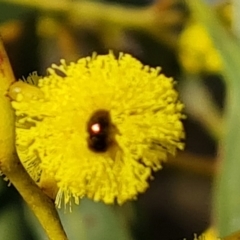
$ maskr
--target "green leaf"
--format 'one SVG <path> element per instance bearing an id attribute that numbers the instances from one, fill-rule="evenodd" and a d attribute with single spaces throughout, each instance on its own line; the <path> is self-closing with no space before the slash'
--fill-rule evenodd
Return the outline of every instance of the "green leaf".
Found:
<path id="1" fill-rule="evenodd" d="M 195 17 L 202 22 L 208 31 L 216 47 L 219 51 L 222 57 L 224 65 L 223 75 L 225 76 L 227 89 L 227 97 L 225 119 L 226 124 L 224 129 L 225 133 L 220 145 L 221 160 L 220 171 L 216 179 L 213 206 L 215 211 L 214 214 L 214 222 L 216 219 L 217 228 L 221 237 L 227 236 L 240 229 L 240 175 L 239 171 L 240 165 L 240 69 L 240 45 L 236 38 L 225 30 L 221 25 L 212 10 L 200 0 L 186 0 Z"/>
<path id="2" fill-rule="evenodd" d="M 131 203 L 126 204 L 123 206 L 113 206 L 104 204 L 100 202 L 98 203 L 88 199 L 82 199 L 79 206 L 73 206 L 72 213 L 63 213 L 63 211 L 59 211 L 62 222 L 68 235 L 69 239 L 74 240 L 79 240 L 77 239 L 86 240 L 111 240 L 115 239 L 120 240 L 132 240 L 129 224 L 131 221 L 125 211 L 128 213 L 132 211 L 132 207 Z"/>
<path id="3" fill-rule="evenodd" d="M 10 3 L 10 4 L 5 2 L 1 2 L 1 0 L 0 1 L 0 23 L 12 20 L 20 19 L 24 18 L 25 15 L 31 11 L 32 11 L 32 9 L 28 7 L 16 5 Z"/>

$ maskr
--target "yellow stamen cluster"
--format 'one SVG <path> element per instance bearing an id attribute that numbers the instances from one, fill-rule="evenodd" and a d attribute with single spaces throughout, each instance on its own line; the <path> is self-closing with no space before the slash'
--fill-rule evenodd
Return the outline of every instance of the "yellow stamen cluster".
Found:
<path id="1" fill-rule="evenodd" d="M 86 196 L 97 201 L 103 201 L 108 204 L 116 201 L 121 204 L 130 199 L 135 199 L 138 193 L 143 192 L 147 189 L 152 170 L 157 170 L 161 168 L 161 162 L 166 160 L 168 153 L 175 155 L 177 148 L 183 149 L 184 132 L 181 120 L 183 105 L 179 102 L 177 93 L 174 89 L 174 80 L 159 73 L 161 68 L 154 69 L 141 64 L 138 60 L 127 54 L 121 54 L 116 58 L 111 54 L 82 58 L 76 63 L 66 64 L 63 59 L 60 66 L 54 65 L 48 69 L 49 75 L 38 80 L 35 86 L 21 82 L 10 88 L 9 95 L 13 98 L 12 105 L 17 115 L 16 126 L 16 145 L 21 160 L 34 180 L 38 182 L 43 173 L 55 182 L 59 189 L 55 203 L 60 206 L 62 197 L 66 205 L 70 200 L 72 196 L 77 204 L 80 198 Z M 86 128 L 90 118 L 98 110 L 104 110 L 109 113 L 114 131 L 113 135 L 114 141 L 107 151 L 97 152 L 88 147 L 89 133 Z"/>
<path id="2" fill-rule="evenodd" d="M 217 232 L 215 228 L 211 227 L 207 229 L 203 234 L 198 237 L 199 236 L 195 235 L 193 240 L 221 240 L 221 238 L 217 237 Z"/>

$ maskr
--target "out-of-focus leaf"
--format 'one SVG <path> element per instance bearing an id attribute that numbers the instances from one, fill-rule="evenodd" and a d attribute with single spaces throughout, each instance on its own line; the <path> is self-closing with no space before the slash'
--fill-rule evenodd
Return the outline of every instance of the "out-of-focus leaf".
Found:
<path id="1" fill-rule="evenodd" d="M 0 23 L 11 20 L 16 19 L 20 19 L 25 16 L 25 14 L 33 10 L 28 7 L 25 7 L 17 5 L 5 3 L 0 1 Z"/>
<path id="2" fill-rule="evenodd" d="M 232 6 L 232 28 L 234 32 L 240 40 L 240 27 L 239 23 L 240 19 L 240 1 L 238 0 L 233 0 L 230 2 Z"/>
<path id="3" fill-rule="evenodd" d="M 97 203 L 92 201 L 88 199 L 82 199 L 79 206 L 73 206 L 72 213 L 64 213 L 64 209 L 60 211 L 60 216 L 68 236 L 72 240 L 76 240 L 80 239 L 87 240 L 111 240 L 115 239 L 120 240 L 132 240 L 129 223 L 128 215 L 125 214 L 126 205 L 122 206 L 124 207 L 107 205 L 103 203 Z"/>
<path id="4" fill-rule="evenodd" d="M 221 144 L 222 162 L 220 173 L 217 177 L 215 187 L 214 204 L 215 212 L 214 220 L 216 218 L 217 228 L 221 237 L 226 236 L 240 229 L 240 186 L 239 188 L 240 178 L 239 170 L 240 164 L 240 86 L 240 45 L 236 38 L 228 33 L 220 24 L 215 16 L 213 11 L 200 0 L 186 0 L 195 16 L 204 24 L 213 40 L 215 45 L 222 56 L 224 64 L 223 74 L 225 77 L 227 85 L 227 103 L 225 115 L 226 119 L 225 134 Z"/>
<path id="5" fill-rule="evenodd" d="M 20 216 L 19 212 L 16 208 L 20 206 L 15 204 L 9 206 L 1 211 L 0 216 L 0 239 L 3 240 L 16 240 L 16 239 L 20 240 L 24 240 L 24 235 L 25 237 L 24 230 L 25 229 L 21 229 L 21 224 L 20 224 L 22 220 Z"/>
<path id="6" fill-rule="evenodd" d="M 218 140 L 222 136 L 223 128 L 222 115 L 216 105 L 210 93 L 206 87 L 201 80 L 200 76 L 196 74 L 192 75 L 188 74 L 185 74 L 184 79 L 179 85 L 180 86 L 180 90 L 185 107 L 186 115 L 191 117 L 196 121 L 202 124 L 208 131 L 214 139 Z"/>
<path id="7" fill-rule="evenodd" d="M 131 203 L 128 203 L 121 207 L 117 206 L 107 205 L 103 203 L 96 203 L 91 200 L 87 199 L 82 199 L 79 205 L 72 204 L 72 212 L 69 212 L 69 209 L 65 209 L 63 208 L 58 211 L 63 225 L 69 239 L 70 240 L 114 240 L 133 240 L 131 233 L 131 224 L 133 216 L 133 211 Z M 26 218 L 31 231 L 35 233 L 36 239 L 41 240 L 47 239 L 47 237 L 43 230 L 39 228 L 39 224 L 36 218 L 28 208 L 26 208 Z"/>

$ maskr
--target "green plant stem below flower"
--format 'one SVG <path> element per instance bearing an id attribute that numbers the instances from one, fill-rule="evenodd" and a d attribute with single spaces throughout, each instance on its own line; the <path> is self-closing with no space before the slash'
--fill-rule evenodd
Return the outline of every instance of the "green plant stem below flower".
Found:
<path id="1" fill-rule="evenodd" d="M 52 200 L 48 196 L 44 194 L 41 190 L 30 177 L 16 156 L 16 160 L 11 164 L 10 169 L 4 172 L 4 173 L 19 192 L 36 216 L 46 232 L 50 240 L 67 240 L 67 237 L 64 231 L 60 221 L 54 204 Z"/>
<path id="2" fill-rule="evenodd" d="M 33 181 L 23 167 L 16 153 L 15 144 L 14 123 L 15 125 L 13 110 L 11 106 L 9 98 L 6 96 L 7 90 L 11 84 L 15 81 L 8 58 L 0 38 L 0 113 L 0 171 L 6 176 L 19 192 L 32 210 L 45 230 L 50 240 L 67 240 L 67 237 L 63 229 L 53 202 L 41 190 Z"/>

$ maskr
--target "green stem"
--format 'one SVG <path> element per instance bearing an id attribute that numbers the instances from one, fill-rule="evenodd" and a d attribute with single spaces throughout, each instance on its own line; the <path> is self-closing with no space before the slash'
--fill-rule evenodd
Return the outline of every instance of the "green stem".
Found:
<path id="1" fill-rule="evenodd" d="M 50 240 L 67 240 L 67 237 L 64 231 L 58 216 L 54 203 L 48 196 L 44 194 L 41 190 L 30 177 L 20 162 L 21 161 L 16 160 L 11 166 L 10 171 L 4 171 L 3 167 L 2 169 L 4 173 L 19 192 L 28 205 L 34 213 L 43 227 L 47 234 Z"/>
<path id="2" fill-rule="evenodd" d="M 68 240 L 62 226 L 53 202 L 47 197 L 30 177 L 22 165 L 17 156 L 15 146 L 15 136 L 14 127 L 15 123 L 14 118 L 14 113 L 9 99 L 6 95 L 9 86 L 15 81 L 8 58 L 2 42 L 0 38 L 0 113 L 0 170 L 6 176 L 19 192 L 32 210 L 44 228 L 50 240 Z"/>

